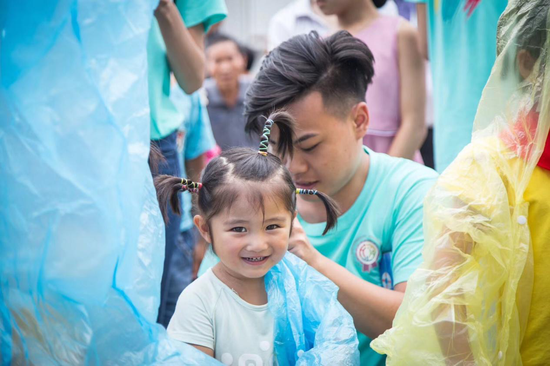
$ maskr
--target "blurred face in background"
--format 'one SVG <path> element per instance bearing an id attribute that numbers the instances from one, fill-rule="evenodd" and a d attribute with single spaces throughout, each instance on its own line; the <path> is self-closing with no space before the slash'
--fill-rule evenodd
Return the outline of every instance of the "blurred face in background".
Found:
<path id="1" fill-rule="evenodd" d="M 336 15 L 341 13 L 351 5 L 362 0 L 315 0 L 317 5 L 325 15 Z"/>
<path id="2" fill-rule="evenodd" d="M 209 46 L 206 51 L 206 64 L 208 74 L 215 80 L 217 85 L 220 90 L 225 90 L 234 88 L 238 88 L 238 82 L 239 76 L 246 70 L 246 60 L 235 42 L 231 41 L 222 41 Z"/>

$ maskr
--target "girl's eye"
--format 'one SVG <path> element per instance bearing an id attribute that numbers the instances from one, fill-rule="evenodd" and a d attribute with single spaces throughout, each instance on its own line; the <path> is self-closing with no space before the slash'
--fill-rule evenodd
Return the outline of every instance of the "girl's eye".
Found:
<path id="1" fill-rule="evenodd" d="M 278 228 L 281 226 L 274 224 L 270 225 L 265 228 L 268 230 L 273 230 Z"/>
<path id="2" fill-rule="evenodd" d="M 318 143 L 309 148 L 302 148 L 302 151 L 306 152 L 310 152 L 314 150 L 315 148 L 319 146 L 320 143 Z"/>
<path id="3" fill-rule="evenodd" d="M 234 232 L 242 233 L 246 232 L 246 229 L 243 227 L 235 227 L 230 230 Z"/>

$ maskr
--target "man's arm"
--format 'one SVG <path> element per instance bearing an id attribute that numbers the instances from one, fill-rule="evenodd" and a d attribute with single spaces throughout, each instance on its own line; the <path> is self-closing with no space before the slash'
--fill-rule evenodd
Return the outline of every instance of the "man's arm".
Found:
<path id="1" fill-rule="evenodd" d="M 172 0 L 161 0 L 155 11 L 155 16 L 157 20 L 166 46 L 168 59 L 170 67 L 181 87 L 188 95 L 199 89 L 202 85 L 204 78 L 205 59 L 204 54 L 204 28 L 203 24 L 199 24 L 188 29 L 185 25 L 181 16 L 175 4 Z"/>
<path id="2" fill-rule="evenodd" d="M 301 258 L 314 268 L 332 281 L 339 287 L 338 298 L 342 305 L 352 316 L 357 329 L 372 339 L 376 338 L 391 326 L 396 313 L 402 301 L 406 287 L 406 281 L 395 285 L 395 290 L 386 289 L 368 282 L 356 276 L 343 267 L 320 254 L 309 242 L 305 233 L 298 220 L 295 219 L 289 245 L 289 251 Z"/>

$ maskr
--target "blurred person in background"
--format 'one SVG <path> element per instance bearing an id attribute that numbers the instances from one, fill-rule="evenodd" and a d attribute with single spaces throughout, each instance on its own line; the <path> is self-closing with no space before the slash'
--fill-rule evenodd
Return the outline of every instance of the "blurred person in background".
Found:
<path id="1" fill-rule="evenodd" d="M 259 138 L 249 136 L 244 132 L 245 120 L 243 115 L 245 94 L 250 84 L 249 79 L 241 77 L 246 71 L 247 61 L 239 44 L 232 37 L 219 33 L 214 33 L 207 38 L 206 45 L 206 66 L 210 78 L 205 81 L 205 89 L 208 101 L 207 108 L 216 142 L 223 151 L 233 147 L 249 147 L 256 148 L 259 142 Z"/>
<path id="2" fill-rule="evenodd" d="M 200 175 L 207 162 L 207 153 L 216 146 L 205 104 L 200 90 L 188 96 L 173 79 L 170 98 L 180 114 L 183 122 L 177 132 L 177 150 L 179 159 L 179 168 L 183 175 L 195 181 L 200 181 Z M 195 257 L 204 250 L 205 244 L 197 233 L 192 220 L 192 200 L 189 192 L 181 192 L 181 220 L 178 237 L 167 267 L 165 281 L 166 300 L 162 302 L 160 312 L 163 316 L 163 322 L 170 319 L 174 313 L 178 297 L 185 288 L 192 282 L 196 274 Z"/>
<path id="3" fill-rule="evenodd" d="M 295 0 L 280 10 L 270 19 L 268 31 L 268 52 L 276 47 L 281 43 L 296 35 L 302 34 L 306 34 L 314 30 L 321 36 L 325 36 L 331 34 L 336 29 L 337 21 L 335 16 L 327 16 L 322 13 L 318 7 L 315 0 Z"/>
<path id="4" fill-rule="evenodd" d="M 430 60 L 433 80 L 434 132 L 434 157 L 436 170 L 441 173 L 455 158 L 462 149 L 470 142 L 475 114 L 480 100 L 482 90 L 487 81 L 496 57 L 496 43 L 497 23 L 508 2 L 507 0 L 476 1 L 472 0 L 440 1 L 428 0 L 406 0 L 412 3 L 417 3 L 417 13 L 421 50 L 425 58 Z"/>
<path id="5" fill-rule="evenodd" d="M 339 26 L 367 44 L 373 54 L 375 71 L 372 86 L 368 88 L 366 98 L 370 114 L 370 124 L 366 135 L 363 140 L 365 145 L 377 152 L 386 153 L 391 156 L 407 158 L 422 163 L 422 159 L 419 150 L 426 136 L 425 115 L 426 98 L 425 75 L 425 64 L 421 53 L 416 29 L 400 16 L 387 16 L 379 13 L 377 9 L 386 4 L 386 0 L 316 0 L 324 14 L 337 16 Z"/>
<path id="6" fill-rule="evenodd" d="M 200 2 L 184 1 L 174 2 L 170 0 L 161 0 L 156 10 L 148 40 L 147 47 L 149 98 L 151 120 L 151 142 L 160 150 L 165 160 L 158 166 L 158 174 L 167 174 L 181 176 L 176 143 L 179 128 L 182 122 L 181 114 L 170 99 L 170 75 L 172 71 L 179 86 L 188 94 L 200 89 L 204 79 L 204 36 L 211 26 L 225 18 L 227 11 L 224 0 L 205 0 Z M 166 230 L 165 262 L 162 280 L 158 322 L 166 326 L 171 315 L 167 309 L 169 287 L 167 281 L 172 255 L 177 246 L 180 227 L 180 217 L 170 212 Z"/>

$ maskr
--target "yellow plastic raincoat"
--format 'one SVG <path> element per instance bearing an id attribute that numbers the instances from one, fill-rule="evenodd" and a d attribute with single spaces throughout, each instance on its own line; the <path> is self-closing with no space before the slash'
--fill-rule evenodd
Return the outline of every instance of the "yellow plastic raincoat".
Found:
<path id="1" fill-rule="evenodd" d="M 472 141 L 442 175 L 426 197 L 424 219 L 425 243 L 423 264 L 409 279 L 405 297 L 391 328 L 370 344 L 376 351 L 388 355 L 387 365 L 522 365 L 520 350 L 528 319 L 533 281 L 533 253 L 528 222 L 528 204 L 524 199 L 524 193 L 544 148 L 550 125 L 550 73 L 545 72 L 549 64 L 548 24 L 550 0 L 511 0 L 499 23 L 497 42 L 498 57 L 482 96 L 476 117 Z"/>

